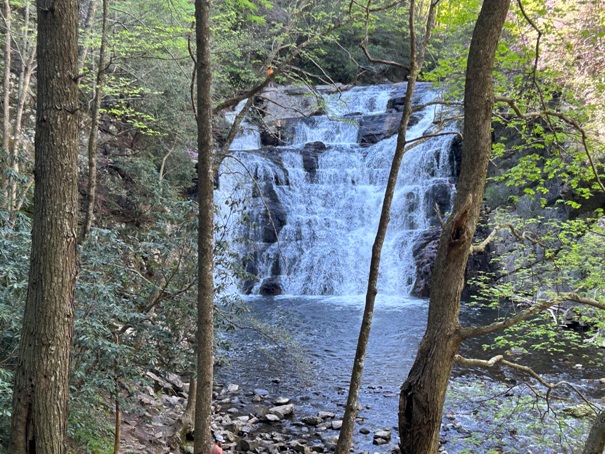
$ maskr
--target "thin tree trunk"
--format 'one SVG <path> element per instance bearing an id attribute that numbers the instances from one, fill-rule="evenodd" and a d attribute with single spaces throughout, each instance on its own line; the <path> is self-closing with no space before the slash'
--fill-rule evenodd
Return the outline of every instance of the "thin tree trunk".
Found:
<path id="1" fill-rule="evenodd" d="M 396 148 L 391 167 L 383 202 L 379 224 L 372 251 L 365 305 L 350 382 L 348 395 L 343 422 L 335 451 L 336 454 L 348 454 L 352 444 L 352 437 L 354 429 L 364 364 L 370 333 L 373 314 L 377 291 L 377 286 L 382 248 L 384 243 L 390 218 L 390 212 L 400 168 L 407 143 L 406 138 L 408 124 L 412 113 L 412 102 L 415 84 L 423 63 L 425 50 L 435 23 L 436 3 L 432 3 L 427 19 L 427 25 L 425 37 L 419 49 L 417 49 L 414 24 L 415 12 L 415 1 L 411 0 L 409 17 L 410 33 L 410 72 L 407 83 L 403 114 L 399 128 Z"/>
<path id="2" fill-rule="evenodd" d="M 76 231 L 78 210 L 77 171 L 78 122 L 77 83 L 77 56 L 78 0 L 38 0 L 38 63 L 35 150 L 35 190 L 29 282 L 14 386 L 10 440 L 8 450 L 12 454 L 62 454 L 67 451 L 65 446 L 69 381 L 70 351 L 73 327 L 73 307 L 76 272 Z"/>
<path id="3" fill-rule="evenodd" d="M 11 21 L 11 9 L 9 0 L 4 0 L 5 31 L 4 60 L 3 89 L 3 138 L 2 145 L 5 163 L 10 162 L 10 96 L 11 57 L 12 26 Z M 5 202 L 9 208 L 9 200 L 7 191 L 9 186 L 8 167 L 6 164 L 2 166 L 2 192 L 5 196 Z"/>
<path id="4" fill-rule="evenodd" d="M 399 422 L 400 446 L 402 454 L 425 454 L 437 452 L 443 405 L 455 354 L 462 339 L 458 317 L 465 270 L 471 243 L 479 216 L 486 179 L 488 161 L 491 151 L 491 122 L 494 100 L 492 86 L 492 73 L 497 45 L 511 0 L 492 0 L 484 2 L 475 27 L 469 51 L 464 102 L 465 112 L 463 155 L 457 195 L 452 215 L 444 227 L 440 242 L 433 272 L 427 329 L 421 342 L 416 359 L 407 379 L 401 389 L 399 408 Z"/>
<path id="5" fill-rule="evenodd" d="M 210 24 L 210 0 L 195 0 L 196 13 L 197 76 L 198 174 L 199 232 L 198 241 L 198 310 L 197 333 L 197 379 L 194 453 L 199 454 L 207 453 L 211 445 L 211 435 L 210 431 L 213 375 L 213 309 L 214 300 L 213 263 L 214 228 L 213 171 L 212 110 L 211 85 Z"/>
<path id="6" fill-rule="evenodd" d="M 118 398 L 116 396 L 115 403 L 115 413 L 114 436 L 114 445 L 113 454 L 119 454 L 120 450 L 121 431 L 122 415 Z"/>
<path id="7" fill-rule="evenodd" d="M 88 7 L 83 22 L 82 26 L 84 42 L 89 39 L 92 33 L 92 27 L 94 20 L 94 18 L 99 1 L 100 0 L 90 0 L 88 3 Z M 89 46 L 85 43 L 79 47 L 78 56 L 78 73 L 80 74 L 83 70 L 89 50 Z"/>
<path id="8" fill-rule="evenodd" d="M 18 184 L 17 180 L 14 176 L 20 172 L 20 163 L 19 148 L 21 143 L 22 125 L 23 115 L 33 72 L 35 67 L 34 63 L 36 54 L 35 47 L 32 49 L 29 35 L 30 13 L 30 2 L 26 2 L 24 11 L 23 26 L 24 31 L 21 47 L 21 65 L 17 93 L 17 105 L 12 136 L 13 140 L 10 145 L 9 162 L 11 176 L 8 180 L 7 201 L 7 206 L 11 220 L 13 220 L 18 210 L 22 205 L 22 200 L 19 200 L 18 191 Z"/>
<path id="9" fill-rule="evenodd" d="M 91 115 L 91 125 L 88 143 L 88 162 L 89 172 L 86 205 L 86 211 L 84 223 L 81 235 L 81 241 L 84 241 L 91 230 L 94 216 L 94 209 L 96 201 L 97 175 L 97 159 L 98 131 L 101 101 L 103 94 L 105 82 L 106 64 L 107 31 L 108 11 L 108 6 L 109 0 L 103 0 L 102 7 L 102 31 L 101 44 L 99 54 L 99 62 L 96 79 L 95 92 Z"/>
<path id="10" fill-rule="evenodd" d="M 36 53 L 35 48 L 30 51 L 27 61 L 22 62 L 21 71 L 19 81 L 17 108 L 15 116 L 15 125 L 13 131 L 13 140 L 10 155 L 12 173 L 17 174 L 20 170 L 20 164 L 19 149 L 21 142 L 23 113 L 28 96 L 28 92 L 35 65 L 34 64 Z M 18 196 L 17 180 L 13 178 L 10 185 L 9 196 L 9 210 L 11 219 L 14 219 L 15 215 L 22 204 Z M 26 35 L 24 39 L 23 52 L 27 52 L 30 48 L 25 41 L 29 39 Z M 27 29 L 29 20 L 29 11 L 26 12 L 25 28 Z"/>

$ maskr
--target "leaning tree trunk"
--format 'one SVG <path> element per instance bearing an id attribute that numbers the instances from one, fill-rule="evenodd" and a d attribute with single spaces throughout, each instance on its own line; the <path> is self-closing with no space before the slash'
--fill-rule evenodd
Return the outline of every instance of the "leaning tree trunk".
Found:
<path id="1" fill-rule="evenodd" d="M 458 315 L 466 265 L 482 202 L 491 147 L 491 122 L 494 100 L 492 86 L 492 73 L 497 45 L 511 0 L 492 0 L 484 2 L 474 30 L 468 57 L 464 103 L 465 111 L 464 136 L 461 171 L 453 214 L 444 227 L 439 246 L 433 274 L 427 329 L 421 342 L 416 359 L 407 379 L 401 389 L 399 408 L 400 449 L 403 454 L 428 454 L 437 452 L 443 405 L 455 354 L 462 340 Z"/>
<path id="2" fill-rule="evenodd" d="M 65 449 L 71 339 L 73 328 L 73 307 L 76 272 L 76 231 L 78 210 L 77 171 L 78 122 L 77 85 L 77 54 L 78 0 L 38 0 L 38 49 L 37 106 L 35 144 L 35 178 L 34 211 L 28 293 L 26 302 L 13 397 L 11 436 L 8 451 L 13 454 L 63 454 Z"/>
<path id="3" fill-rule="evenodd" d="M 358 407 L 358 402 L 367 347 L 369 340 L 374 309 L 378 288 L 377 289 L 382 250 L 390 220 L 390 214 L 400 168 L 406 150 L 407 140 L 407 129 L 412 113 L 412 102 L 416 82 L 424 61 L 424 55 L 436 20 L 436 3 L 431 5 L 427 19 L 425 35 L 418 49 L 416 41 L 415 20 L 416 9 L 414 0 L 411 0 L 409 8 L 410 46 L 410 64 L 402 117 L 399 127 L 396 147 L 385 191 L 378 228 L 372 250 L 364 310 L 351 376 L 346 406 L 343 421 L 335 451 L 336 454 L 346 454 L 350 451 L 352 444 L 352 439 Z"/>
<path id="4" fill-rule="evenodd" d="M 198 194 L 199 212 L 198 255 L 198 298 L 197 307 L 198 313 L 196 346 L 197 350 L 197 380 L 194 453 L 199 454 L 208 452 L 211 445 L 211 435 L 210 430 L 213 375 L 213 320 L 214 286 L 213 282 L 214 208 L 213 193 L 214 189 L 213 168 L 212 117 L 210 39 L 210 0 L 196 0 L 197 89 L 198 157 Z"/>
<path id="5" fill-rule="evenodd" d="M 605 447 L 605 411 L 601 411 L 597 416 L 592 426 L 584 447 L 582 454 L 603 454 Z"/>

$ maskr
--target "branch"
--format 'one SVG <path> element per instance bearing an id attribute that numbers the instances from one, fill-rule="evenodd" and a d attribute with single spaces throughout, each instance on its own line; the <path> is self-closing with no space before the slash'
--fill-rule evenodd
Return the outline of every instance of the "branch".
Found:
<path id="1" fill-rule="evenodd" d="M 293 49 L 290 54 L 281 62 L 276 66 L 270 74 L 267 74 L 264 80 L 248 90 L 238 95 L 215 106 L 213 110 L 213 115 L 215 115 L 221 111 L 236 105 L 241 101 L 257 94 L 269 85 L 279 74 L 283 73 L 290 63 L 307 47 L 313 43 L 318 39 L 351 22 L 354 19 L 349 19 L 341 22 L 337 22 L 330 27 L 329 27 L 320 34 L 311 37 Z"/>
<path id="2" fill-rule="evenodd" d="M 594 307 L 600 309 L 605 310 L 605 303 L 602 303 L 594 299 L 590 298 L 583 297 L 575 293 L 567 293 L 563 295 L 565 300 L 567 300 L 578 303 Z"/>
<path id="3" fill-rule="evenodd" d="M 369 32 L 370 14 L 373 10 L 370 8 L 371 0 L 368 0 L 367 5 L 362 9 L 365 9 L 365 34 L 364 39 L 360 42 L 359 46 L 362 50 L 368 60 L 372 63 L 383 64 L 388 66 L 397 67 L 409 72 L 411 72 L 410 67 L 401 63 L 393 61 L 378 59 L 371 56 L 367 48 L 367 44 L 369 40 Z M 411 6 L 411 7 L 413 11 L 413 6 Z M 413 32 L 413 29 L 410 30 Z"/>
<path id="4" fill-rule="evenodd" d="M 503 102 L 509 105 L 519 118 L 528 119 L 544 116 L 548 117 L 555 117 L 560 119 L 577 130 L 581 136 L 582 145 L 586 154 L 597 182 L 602 191 L 605 192 L 605 186 L 600 179 L 596 166 L 588 147 L 587 139 L 587 135 L 585 131 L 576 120 L 562 113 L 553 111 L 546 110 L 523 113 L 521 111 L 513 99 L 504 97 L 495 97 L 495 102 Z"/>
<path id="5" fill-rule="evenodd" d="M 550 391 L 556 388 L 564 385 L 569 387 L 580 396 L 581 399 L 590 406 L 593 411 L 597 408 L 573 385 L 566 381 L 560 381 L 556 383 L 552 383 L 548 382 L 537 373 L 530 367 L 517 364 L 504 359 L 502 355 L 493 356 L 490 360 L 483 360 L 470 358 L 466 358 L 458 354 L 456 354 L 454 358 L 455 362 L 464 366 L 477 367 L 483 367 L 490 368 L 496 365 L 503 365 L 526 374 L 532 377 L 544 386 Z"/>
<path id="6" fill-rule="evenodd" d="M 460 331 L 461 336 L 463 339 L 467 339 L 504 330 L 533 316 L 554 305 L 559 302 L 563 298 L 554 298 L 554 299 L 544 301 L 540 303 L 535 303 L 530 307 L 505 320 L 495 322 L 488 325 L 463 327 Z"/>
<path id="7" fill-rule="evenodd" d="M 522 242 L 529 241 L 533 244 L 542 246 L 543 248 L 547 248 L 547 245 L 540 240 L 532 237 L 530 232 L 520 232 L 516 230 L 514 226 L 510 223 L 504 223 L 496 226 L 488 236 L 487 238 L 480 243 L 472 245 L 470 249 L 470 254 L 474 254 L 480 252 L 484 252 L 488 244 L 492 242 L 496 236 L 497 232 L 502 229 L 508 228 L 515 237 Z"/>

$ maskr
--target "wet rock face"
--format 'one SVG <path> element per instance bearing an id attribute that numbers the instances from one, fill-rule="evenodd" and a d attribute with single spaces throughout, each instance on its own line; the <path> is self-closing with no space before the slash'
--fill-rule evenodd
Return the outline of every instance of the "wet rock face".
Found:
<path id="1" fill-rule="evenodd" d="M 262 234 L 262 242 L 272 244 L 276 242 L 280 231 L 287 222 L 287 214 L 276 192 L 274 187 L 270 185 L 266 185 L 263 189 L 263 196 L 266 209 L 261 214 L 260 225 L 263 225 Z"/>
<path id="2" fill-rule="evenodd" d="M 323 153 L 327 148 L 325 144 L 318 141 L 319 142 L 306 143 L 302 152 L 303 164 L 304 169 L 309 175 L 312 181 L 313 181 L 319 166 L 318 162 L 319 160 L 319 154 Z"/>
<path id="3" fill-rule="evenodd" d="M 413 296 L 430 298 L 431 282 L 431 277 L 442 230 L 440 226 L 428 231 L 418 239 L 414 247 L 413 251 L 416 267 L 416 280 L 411 293 Z M 491 247 L 489 245 L 483 253 L 470 255 L 467 264 L 465 275 L 466 284 L 463 289 L 462 296 L 463 300 L 469 298 L 477 293 L 478 288 L 468 281 L 484 272 L 495 272 L 494 266 L 490 263 L 492 255 Z M 484 226 L 479 225 L 477 229 L 476 236 L 484 239 L 489 233 L 489 229 Z"/>
<path id="4" fill-rule="evenodd" d="M 437 228 L 425 232 L 418 240 L 413 249 L 413 255 L 415 259 L 416 267 L 416 280 L 411 293 L 415 296 L 428 298 L 430 295 L 430 290 L 431 276 L 441 233 L 441 229 Z"/>
<path id="5" fill-rule="evenodd" d="M 359 118 L 360 132 L 360 143 L 367 146 L 371 145 L 397 134 L 403 113 L 397 111 L 393 111 L 382 114 L 369 115 Z M 420 120 L 417 116 L 412 116 L 409 121 L 408 127 L 414 126 Z"/>
<path id="6" fill-rule="evenodd" d="M 265 279 L 262 283 L 259 290 L 259 293 L 264 296 L 272 296 L 281 295 L 283 291 L 280 278 L 277 276 L 273 276 Z"/>

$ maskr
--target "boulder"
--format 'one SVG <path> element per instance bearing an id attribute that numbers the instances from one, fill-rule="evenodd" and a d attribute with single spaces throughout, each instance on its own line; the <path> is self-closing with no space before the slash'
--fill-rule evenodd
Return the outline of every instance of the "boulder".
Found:
<path id="1" fill-rule="evenodd" d="M 237 445 L 237 449 L 240 451 L 245 451 L 243 452 L 251 451 L 255 451 L 255 450 L 260 448 L 263 444 L 261 440 L 256 439 L 254 440 L 240 439 Z"/>
<path id="2" fill-rule="evenodd" d="M 401 120 L 402 114 L 399 112 L 389 112 L 385 113 L 365 116 L 359 118 L 360 134 L 360 141 L 361 145 L 371 145 L 397 134 Z M 412 126 L 418 123 L 419 119 L 417 116 L 411 116 L 408 126 Z"/>
<path id="3" fill-rule="evenodd" d="M 274 276 L 264 279 L 259 289 L 259 295 L 270 296 L 281 295 L 283 291 L 281 284 L 281 280 L 279 276 Z"/>

